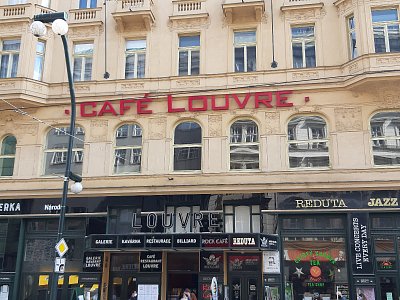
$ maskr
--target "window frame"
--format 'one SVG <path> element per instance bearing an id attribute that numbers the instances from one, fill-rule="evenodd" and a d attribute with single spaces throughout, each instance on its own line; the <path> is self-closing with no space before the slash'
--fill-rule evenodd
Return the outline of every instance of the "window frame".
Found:
<path id="1" fill-rule="evenodd" d="M 233 72 L 238 73 L 242 73 L 253 72 L 257 71 L 257 30 L 255 29 L 250 29 L 246 30 L 237 30 L 233 31 Z M 255 37 L 255 41 L 253 42 L 236 43 L 235 38 L 236 34 L 245 33 L 247 32 L 254 32 Z M 244 62 L 243 71 L 236 70 L 236 49 L 240 49 L 243 48 L 243 58 Z M 248 47 L 255 47 L 255 57 L 254 70 L 248 70 Z"/>
<path id="2" fill-rule="evenodd" d="M 293 69 L 309 68 L 313 68 L 317 67 L 317 57 L 316 32 L 316 24 L 299 24 L 297 25 L 293 25 L 290 27 L 291 39 L 292 65 Z M 295 43 L 301 43 L 302 51 L 302 65 L 301 67 L 297 67 L 293 64 L 295 63 L 293 49 L 293 44 Z M 308 27 L 312 27 L 313 29 L 313 34 L 312 38 L 302 37 L 293 37 L 293 29 L 296 28 L 306 28 Z M 307 66 L 306 51 L 306 43 L 308 43 L 309 42 L 313 42 L 315 56 L 314 57 L 315 65 L 313 66 Z"/>
<path id="3" fill-rule="evenodd" d="M 352 60 L 358 57 L 357 39 L 356 28 L 356 23 L 354 14 L 351 14 L 347 16 L 345 20 L 346 20 L 347 39 L 348 47 L 348 52 L 350 60 Z M 353 27 L 352 29 L 351 20 L 353 20 Z M 355 43 L 353 43 L 353 37 L 354 35 L 354 39 Z"/>
<path id="4" fill-rule="evenodd" d="M 398 36 L 400 39 L 400 20 L 399 11 L 398 7 L 387 7 L 385 8 L 371 8 L 371 14 L 372 32 L 374 44 L 374 52 L 377 53 L 389 53 L 394 52 L 396 51 L 391 51 L 390 46 L 390 41 L 389 37 L 388 26 L 390 26 L 397 25 L 397 26 L 399 30 L 399 36 Z M 396 21 L 373 22 L 373 12 L 376 11 L 384 11 L 386 10 L 396 10 L 397 17 Z M 376 47 L 374 29 L 375 26 L 383 27 L 384 29 L 385 50 L 384 52 L 378 52 L 376 51 Z"/>
<path id="5" fill-rule="evenodd" d="M 249 210 L 249 222 L 250 232 L 248 233 L 262 233 L 263 231 L 263 215 L 261 209 L 261 205 L 259 204 L 224 204 L 223 207 L 223 224 L 224 224 L 223 228 L 223 232 L 226 233 L 247 233 L 245 232 L 240 232 L 236 231 L 237 216 L 236 213 L 237 208 L 242 207 L 247 207 Z M 228 226 L 227 220 L 226 222 L 227 217 L 232 217 L 232 232 L 227 230 L 227 224 Z M 254 226 L 254 219 L 257 215 L 259 218 L 259 226 L 258 231 L 253 228 Z M 258 212 L 253 212 L 253 207 L 258 207 Z M 227 211 L 228 206 L 232 208 L 232 212 L 227 212 Z"/>
<path id="6" fill-rule="evenodd" d="M 8 134 L 2 138 L 0 145 L 0 160 L 7 159 L 13 159 L 13 167 L 12 174 L 10 175 L 2 175 L 4 170 L 2 165 L 1 164 L 0 174 L 0 178 L 3 177 L 12 177 L 14 174 L 15 163 L 16 153 L 17 140 L 15 136 L 11 134 Z M 15 145 L 13 148 L 13 154 L 1 154 L 3 151 L 3 147 L 5 146 L 5 142 L 7 138 L 14 138 L 15 140 Z"/>
<path id="7" fill-rule="evenodd" d="M 0 66 L 0 78 L 13 78 L 17 77 L 18 73 L 19 64 L 21 47 L 21 39 L 9 38 L 5 38 L 0 40 L 0 62 L 2 59 L 2 57 L 6 55 L 10 57 L 7 64 L 5 77 L 2 77 L 1 75 L 3 71 L 1 68 L 1 63 Z M 19 41 L 19 46 L 18 50 L 4 50 L 4 42 L 6 42 L 7 41 Z M 13 72 L 13 65 L 15 61 L 15 56 L 19 56 L 16 62 L 16 67 L 15 74 L 11 73 Z"/>
<path id="8" fill-rule="evenodd" d="M 178 76 L 195 76 L 200 75 L 201 69 L 200 71 L 201 57 L 201 34 L 199 33 L 195 33 L 193 34 L 183 34 L 178 36 L 178 43 L 177 72 Z M 198 37 L 199 41 L 199 45 L 197 46 L 191 46 L 183 47 L 179 46 L 182 37 Z M 187 52 L 188 58 L 187 66 L 187 74 L 182 74 L 180 68 L 180 54 L 183 52 Z M 192 74 L 192 53 L 194 52 L 198 52 L 199 62 L 199 69 L 198 74 Z"/>
<path id="9" fill-rule="evenodd" d="M 92 80 L 94 63 L 94 41 L 80 41 L 78 42 L 74 42 L 73 45 L 73 78 L 74 82 L 90 81 Z M 92 50 L 91 55 L 81 54 L 76 54 L 76 47 L 79 45 L 90 45 L 92 46 Z M 82 58 L 80 71 L 79 78 L 75 78 L 75 71 L 76 59 L 78 58 Z M 90 57 L 92 61 L 92 65 L 90 73 L 90 78 L 88 79 L 85 78 L 86 68 L 86 62 Z"/>
<path id="10" fill-rule="evenodd" d="M 147 48 L 147 39 L 145 38 L 139 38 L 135 39 L 125 39 L 125 52 L 124 77 L 126 79 L 130 79 L 145 78 L 146 76 L 146 68 Z M 139 50 L 127 50 L 127 43 L 131 41 L 144 41 L 145 43 L 145 49 Z M 127 76 L 127 57 L 131 55 L 135 56 L 134 57 L 134 58 L 133 76 Z M 139 60 L 138 58 L 140 54 L 144 54 L 144 65 L 143 67 L 144 71 L 143 76 L 138 76 L 138 69 L 139 71 L 138 64 Z"/>

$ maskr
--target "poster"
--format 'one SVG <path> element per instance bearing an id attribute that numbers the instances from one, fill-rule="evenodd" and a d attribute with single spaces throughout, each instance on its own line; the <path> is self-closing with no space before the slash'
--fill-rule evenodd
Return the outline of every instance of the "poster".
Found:
<path id="1" fill-rule="evenodd" d="M 139 284 L 138 287 L 138 300 L 158 300 L 159 285 L 147 284 Z"/>
<path id="2" fill-rule="evenodd" d="M 266 296 L 266 300 L 278 300 L 280 299 L 279 294 L 279 289 L 278 287 L 274 287 L 266 286 L 265 288 Z"/>
<path id="3" fill-rule="evenodd" d="M 280 274 L 280 266 L 279 251 L 264 251 L 263 254 L 263 272 L 266 274 Z"/>
<path id="4" fill-rule="evenodd" d="M 356 289 L 357 293 L 357 297 L 356 300 L 375 300 L 375 291 L 374 287 L 357 287 Z"/>

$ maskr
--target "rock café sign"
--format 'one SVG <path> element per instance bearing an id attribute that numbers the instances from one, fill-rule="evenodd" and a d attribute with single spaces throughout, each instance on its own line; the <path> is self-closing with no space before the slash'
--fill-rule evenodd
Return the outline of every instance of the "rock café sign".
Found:
<path id="1" fill-rule="evenodd" d="M 167 95 L 165 103 L 167 112 L 172 113 L 191 112 L 228 110 L 232 108 L 246 109 L 275 108 L 292 107 L 294 104 L 288 100 L 293 91 L 291 90 L 282 90 L 284 91 L 264 92 L 259 92 L 239 94 L 234 93 L 216 96 L 214 95 L 203 95 L 189 96 L 183 101 L 177 101 L 173 95 Z M 142 114 L 153 114 L 152 106 L 153 102 L 159 101 L 145 93 L 144 98 L 139 98 L 123 99 L 115 101 L 93 102 L 95 101 L 79 103 L 79 111 L 80 117 L 99 117 L 107 115 L 119 116 L 134 112 L 139 115 Z M 303 101 L 308 102 L 309 97 L 305 97 Z M 70 113 L 70 110 L 65 110 L 66 115 Z"/>

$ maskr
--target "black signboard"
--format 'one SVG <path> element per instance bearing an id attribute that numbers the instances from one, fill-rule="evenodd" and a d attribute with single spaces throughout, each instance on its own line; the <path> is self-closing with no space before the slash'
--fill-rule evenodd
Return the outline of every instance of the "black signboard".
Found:
<path id="1" fill-rule="evenodd" d="M 228 248 L 229 246 L 229 235 L 226 235 L 216 234 L 214 235 L 202 235 L 201 240 L 201 246 L 204 248 Z"/>
<path id="2" fill-rule="evenodd" d="M 118 247 L 121 248 L 142 248 L 143 250 L 145 243 L 145 236 L 143 235 L 123 235 L 118 237 Z"/>
<path id="3" fill-rule="evenodd" d="M 94 249 L 107 249 L 116 248 L 117 244 L 117 236 L 109 235 L 92 235 L 91 238 L 91 247 Z"/>
<path id="4" fill-rule="evenodd" d="M 172 235 L 147 235 L 145 238 L 145 244 L 147 248 L 171 248 L 172 246 Z"/>
<path id="5" fill-rule="evenodd" d="M 355 283 L 358 285 L 376 285 L 376 281 L 375 278 L 371 277 L 372 278 L 362 277 L 358 277 L 360 278 L 355 278 Z"/>
<path id="6" fill-rule="evenodd" d="M 0 273 L 0 283 L 7 283 L 14 282 L 14 274 L 8 274 Z"/>
<path id="7" fill-rule="evenodd" d="M 29 212 L 30 208 L 30 201 L 28 200 L 1 200 L 0 203 L 0 215 L 16 215 L 25 214 Z"/>
<path id="8" fill-rule="evenodd" d="M 252 271 L 257 272 L 261 270 L 261 255 L 254 253 L 256 254 L 243 254 L 239 253 L 237 254 L 232 254 L 228 256 L 229 270 L 234 272 L 237 271 Z"/>
<path id="9" fill-rule="evenodd" d="M 86 252 L 84 253 L 83 264 L 83 272 L 102 272 L 103 264 L 103 253 L 101 252 Z"/>
<path id="10" fill-rule="evenodd" d="M 140 255 L 140 272 L 161 272 L 162 270 L 162 252 L 141 252 Z"/>
<path id="11" fill-rule="evenodd" d="M 364 213 L 350 213 L 351 235 L 351 254 L 352 266 L 353 274 L 357 274 L 361 275 L 366 274 L 372 274 L 373 272 L 372 256 L 371 249 L 371 239 L 369 234 L 368 221 L 368 214 Z"/>
<path id="12" fill-rule="evenodd" d="M 253 234 L 236 234 L 230 236 L 230 244 L 232 248 L 258 248 L 258 236 Z"/>
<path id="13" fill-rule="evenodd" d="M 200 242 L 201 238 L 200 235 L 186 235 L 178 234 L 173 236 L 173 244 L 174 248 L 199 248 L 200 246 Z"/>
<path id="14" fill-rule="evenodd" d="M 260 242 L 260 248 L 263 250 L 277 250 L 278 248 L 278 236 L 270 235 L 266 235 L 262 234 L 259 236 Z"/>
<path id="15" fill-rule="evenodd" d="M 223 254 L 224 253 L 220 252 L 201 251 L 200 254 L 200 272 L 218 273 L 223 272 Z"/>

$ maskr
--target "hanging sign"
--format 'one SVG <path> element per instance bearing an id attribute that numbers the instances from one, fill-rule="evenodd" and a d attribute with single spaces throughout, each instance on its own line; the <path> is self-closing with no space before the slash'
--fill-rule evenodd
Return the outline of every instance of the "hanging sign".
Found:
<path id="1" fill-rule="evenodd" d="M 101 252 L 86 252 L 84 253 L 83 264 L 83 272 L 102 272 L 103 262 L 103 253 Z"/>
<path id="2" fill-rule="evenodd" d="M 368 221 L 368 215 L 365 213 L 354 213 L 350 214 L 351 222 L 351 248 L 352 264 L 353 274 L 373 274 L 373 268 L 371 250 L 371 238 L 369 234 Z"/>
<path id="3" fill-rule="evenodd" d="M 218 273 L 223 272 L 223 253 L 221 252 L 217 252 L 201 251 L 200 254 L 200 271 L 203 272 L 214 273 Z"/>
<path id="4" fill-rule="evenodd" d="M 59 257 L 63 257 L 68 250 L 69 249 L 67 244 L 63 237 L 61 238 L 59 242 L 56 244 L 55 248 L 59 256 Z"/>
<path id="5" fill-rule="evenodd" d="M 140 255 L 140 272 L 161 272 L 162 270 L 162 252 L 141 252 Z"/>

